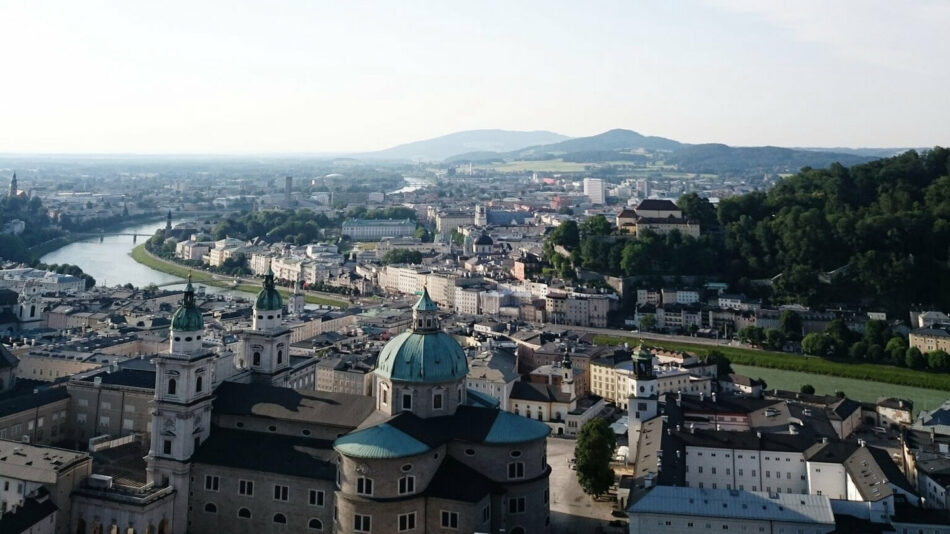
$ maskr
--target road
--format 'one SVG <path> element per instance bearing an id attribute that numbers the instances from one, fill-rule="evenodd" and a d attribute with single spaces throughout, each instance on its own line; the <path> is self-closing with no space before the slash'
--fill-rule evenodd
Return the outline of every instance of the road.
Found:
<path id="1" fill-rule="evenodd" d="M 626 532 L 623 528 L 609 526 L 614 503 L 610 501 L 597 501 L 583 492 L 577 480 L 575 471 L 569 468 L 568 460 L 574 456 L 575 440 L 552 437 L 547 440 L 548 462 L 552 469 L 549 481 L 550 492 L 551 528 L 552 534 L 594 533 L 600 526 L 605 533 Z"/>

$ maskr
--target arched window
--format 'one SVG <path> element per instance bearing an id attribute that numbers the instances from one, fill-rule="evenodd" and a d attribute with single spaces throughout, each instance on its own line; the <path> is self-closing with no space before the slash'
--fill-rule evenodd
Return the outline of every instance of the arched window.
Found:
<path id="1" fill-rule="evenodd" d="M 261 355 L 258 351 L 253 353 L 253 357 L 252 364 L 255 366 L 259 366 L 261 363 Z"/>
<path id="2" fill-rule="evenodd" d="M 279 514 L 275 514 L 273 518 L 273 522 L 279 524 L 286 524 L 287 522 L 286 516 L 282 514 L 278 513 Z"/>
<path id="3" fill-rule="evenodd" d="M 31 318 L 35 316 L 36 308 L 36 306 L 35 305 L 31 305 L 30 312 L 30 316 Z"/>
<path id="4" fill-rule="evenodd" d="M 322 523 L 319 519 L 313 518 L 309 520 L 308 526 L 310 529 L 317 530 L 322 530 Z"/>
<path id="5" fill-rule="evenodd" d="M 215 504 L 208 502 L 210 503 L 206 503 L 204 507 L 204 511 L 208 513 L 217 513 L 217 509 Z"/>
<path id="6" fill-rule="evenodd" d="M 177 383 L 176 379 L 172 378 L 168 380 L 167 389 L 167 393 L 170 395 L 176 395 L 177 387 Z"/>
<path id="7" fill-rule="evenodd" d="M 238 512 L 238 517 L 241 518 L 250 519 L 251 517 L 251 511 L 247 508 L 240 508 Z"/>
<path id="8" fill-rule="evenodd" d="M 277 355 L 277 363 L 280 364 L 282 363 L 282 351 L 280 350 L 278 350 Z"/>
<path id="9" fill-rule="evenodd" d="M 202 390 L 203 381 L 203 377 L 199 375 L 196 379 L 196 392 L 201 392 Z"/>

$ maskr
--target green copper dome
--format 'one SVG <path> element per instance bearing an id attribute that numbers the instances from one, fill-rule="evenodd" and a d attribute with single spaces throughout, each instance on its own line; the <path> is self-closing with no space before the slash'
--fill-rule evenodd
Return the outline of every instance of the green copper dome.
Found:
<path id="1" fill-rule="evenodd" d="M 189 275 L 182 304 L 174 314 L 172 318 L 171 326 L 172 330 L 180 332 L 187 331 L 199 331 L 203 329 L 203 318 L 201 313 L 196 307 L 194 290 L 191 281 L 190 273 Z"/>
<path id="2" fill-rule="evenodd" d="M 259 310 L 282 310 L 282 299 L 279 293 L 275 288 L 274 279 L 274 275 L 272 271 L 269 267 L 264 277 L 264 284 L 263 288 L 258 294 L 255 302 L 254 309 Z"/>
<path id="3" fill-rule="evenodd" d="M 441 331 L 421 333 L 414 331 L 407 331 L 390 340 L 380 353 L 376 374 L 384 378 L 409 382 L 439 382 L 464 379 L 468 372 L 467 359 L 459 344 L 449 335 Z"/>

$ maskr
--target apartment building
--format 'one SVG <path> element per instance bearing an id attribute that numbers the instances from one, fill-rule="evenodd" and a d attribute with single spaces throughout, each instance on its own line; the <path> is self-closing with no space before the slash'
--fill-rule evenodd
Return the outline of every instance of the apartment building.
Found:
<path id="1" fill-rule="evenodd" d="M 343 222 L 341 233 L 354 241 L 378 241 L 385 238 L 404 237 L 411 236 L 415 233 L 416 223 L 410 219 L 400 220 L 353 219 L 349 219 Z"/>

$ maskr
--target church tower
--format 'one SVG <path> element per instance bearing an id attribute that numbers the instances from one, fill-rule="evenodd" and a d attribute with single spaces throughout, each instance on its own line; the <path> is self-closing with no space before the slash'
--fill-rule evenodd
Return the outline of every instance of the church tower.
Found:
<path id="1" fill-rule="evenodd" d="M 18 192 L 18 184 L 16 174 L 14 171 L 10 184 L 9 193 L 9 197 L 13 197 L 17 196 Z"/>
<path id="2" fill-rule="evenodd" d="M 637 349 L 632 364 L 633 375 L 630 380 L 630 393 L 628 399 L 628 440 L 629 446 L 628 461 L 636 457 L 638 445 L 643 423 L 657 416 L 658 408 L 658 399 L 657 378 L 654 371 L 652 354 L 641 344 Z"/>
<path id="3" fill-rule="evenodd" d="M 148 480 L 157 486 L 171 486 L 177 491 L 174 506 L 173 532 L 184 532 L 186 528 L 190 482 L 190 458 L 210 433 L 212 401 L 212 388 L 214 368 L 212 351 L 203 349 L 203 318 L 195 303 L 195 293 L 189 276 L 182 303 L 173 316 L 169 336 L 169 351 L 155 356 L 155 395 L 151 403 L 152 426 L 150 451 L 146 458 Z"/>
<path id="4" fill-rule="evenodd" d="M 252 313 L 252 328 L 243 335 L 243 353 L 245 364 L 253 373 L 252 381 L 265 383 L 276 386 L 284 386 L 290 369 L 290 330 L 283 326 L 283 305 L 281 296 L 275 287 L 274 274 L 270 267 L 264 277 L 264 284 L 255 301 Z"/>
<path id="5" fill-rule="evenodd" d="M 294 291 L 288 301 L 288 315 L 298 317 L 305 311 L 305 296 L 300 290 L 301 283 L 298 278 L 294 286 Z"/>

